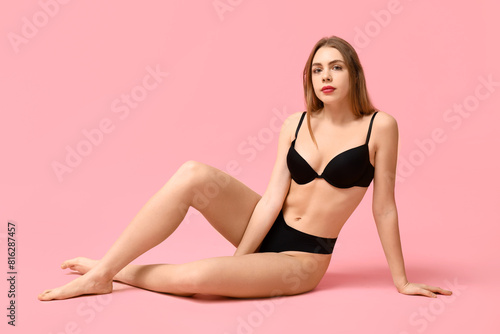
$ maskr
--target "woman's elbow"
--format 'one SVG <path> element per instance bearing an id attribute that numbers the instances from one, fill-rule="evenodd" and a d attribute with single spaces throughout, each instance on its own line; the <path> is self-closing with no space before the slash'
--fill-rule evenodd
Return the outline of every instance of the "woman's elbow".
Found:
<path id="1" fill-rule="evenodd" d="M 264 193 L 260 201 L 260 202 L 270 210 L 278 210 L 278 211 L 282 208 L 285 198 L 285 197 L 279 194 L 271 192 L 268 192 Z"/>
<path id="2" fill-rule="evenodd" d="M 388 215 L 393 214 L 397 214 L 397 207 L 395 202 L 393 198 L 392 200 L 389 199 L 383 202 L 379 203 L 374 202 L 372 208 L 372 210 L 374 218 L 382 218 Z"/>

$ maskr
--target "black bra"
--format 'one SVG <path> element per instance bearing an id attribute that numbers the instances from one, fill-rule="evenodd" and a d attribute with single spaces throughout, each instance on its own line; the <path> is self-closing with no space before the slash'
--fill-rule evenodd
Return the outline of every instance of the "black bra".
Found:
<path id="1" fill-rule="evenodd" d="M 296 130 L 295 138 L 292 142 L 287 155 L 287 164 L 293 180 L 298 184 L 306 184 L 317 178 L 323 178 L 331 185 L 338 188 L 349 188 L 354 186 L 365 187 L 369 186 L 374 176 L 374 168 L 369 159 L 369 151 L 368 144 L 374 118 L 377 112 L 374 113 L 370 122 L 365 144 L 349 149 L 335 156 L 326 166 L 321 176 L 319 175 L 295 149 L 295 141 L 306 112 L 303 112 Z"/>

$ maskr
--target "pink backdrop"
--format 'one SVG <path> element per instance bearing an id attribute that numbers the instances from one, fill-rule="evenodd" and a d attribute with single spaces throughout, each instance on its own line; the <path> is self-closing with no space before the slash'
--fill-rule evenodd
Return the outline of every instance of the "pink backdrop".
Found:
<path id="1" fill-rule="evenodd" d="M 0 223 L 2 275 L 7 276 L 7 221 L 17 223 L 17 327 L 7 325 L 8 281 L 1 278 L 2 332 L 51 333 L 169 332 L 174 333 L 298 333 L 311 332 L 408 334 L 419 333 L 498 333 L 499 216 L 498 211 L 498 142 L 500 89 L 498 4 L 494 1 L 480 0 L 474 2 L 386 0 L 348 2 L 318 1 L 207 0 L 203 1 L 116 1 L 22 0 L 2 3 L 0 10 L 1 59 L 0 64 L 0 145 L 3 158 L 0 176 Z M 317 290 L 301 296 L 266 300 L 190 299 L 160 294 L 116 284 L 117 293 L 46 303 L 36 300 L 37 293 L 74 279 L 58 269 L 63 260 L 81 255 L 99 259 L 148 198 L 188 159 L 202 161 L 229 172 L 261 194 L 266 187 L 276 153 L 277 137 L 276 124 L 289 114 L 303 109 L 301 73 L 310 49 L 321 36 L 338 35 L 352 43 L 358 51 L 366 72 L 369 91 L 377 107 L 395 116 L 401 129 L 397 192 L 401 234 L 409 280 L 453 288 L 455 296 L 432 299 L 399 295 L 393 285 L 371 215 L 371 190 L 341 233 L 329 270 Z M 193 211 L 170 239 L 138 259 L 134 263 L 179 263 L 207 256 L 231 255 L 234 249 Z"/>

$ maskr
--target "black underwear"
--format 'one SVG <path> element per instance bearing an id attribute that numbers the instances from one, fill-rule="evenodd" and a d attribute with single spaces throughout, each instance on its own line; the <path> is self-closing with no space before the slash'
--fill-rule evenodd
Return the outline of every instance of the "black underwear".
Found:
<path id="1" fill-rule="evenodd" d="M 337 238 L 328 238 L 320 237 L 305 233 L 294 228 L 286 224 L 281 210 L 276 220 L 262 242 L 258 251 L 259 253 L 266 252 L 300 251 L 304 252 L 322 254 L 332 254 Z"/>

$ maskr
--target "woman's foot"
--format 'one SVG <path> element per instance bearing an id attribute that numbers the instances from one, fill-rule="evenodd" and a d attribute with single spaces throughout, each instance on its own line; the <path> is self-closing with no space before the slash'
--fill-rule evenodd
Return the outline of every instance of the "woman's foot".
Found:
<path id="1" fill-rule="evenodd" d="M 64 269 L 69 269 L 82 275 L 88 272 L 97 265 L 99 261 L 84 257 L 78 257 L 73 259 L 64 261 L 60 268 Z M 126 275 L 128 266 L 124 267 L 119 273 L 117 273 L 113 279 L 115 281 L 124 282 Z"/>
<path id="2" fill-rule="evenodd" d="M 69 269 L 77 272 L 83 275 L 83 274 L 87 273 L 90 269 L 94 268 L 98 262 L 98 261 L 83 257 L 78 257 L 73 259 L 65 261 L 61 266 L 62 269 Z"/>
<path id="3" fill-rule="evenodd" d="M 45 291 L 38 296 L 38 299 L 44 301 L 59 299 L 66 299 L 82 295 L 95 294 L 106 294 L 112 292 L 112 280 L 103 277 L 91 271 L 91 270 L 97 263 L 97 261 L 85 258 L 76 258 L 76 259 L 65 261 L 60 267 L 64 269 L 68 268 L 85 275 L 81 276 L 61 287 Z"/>

